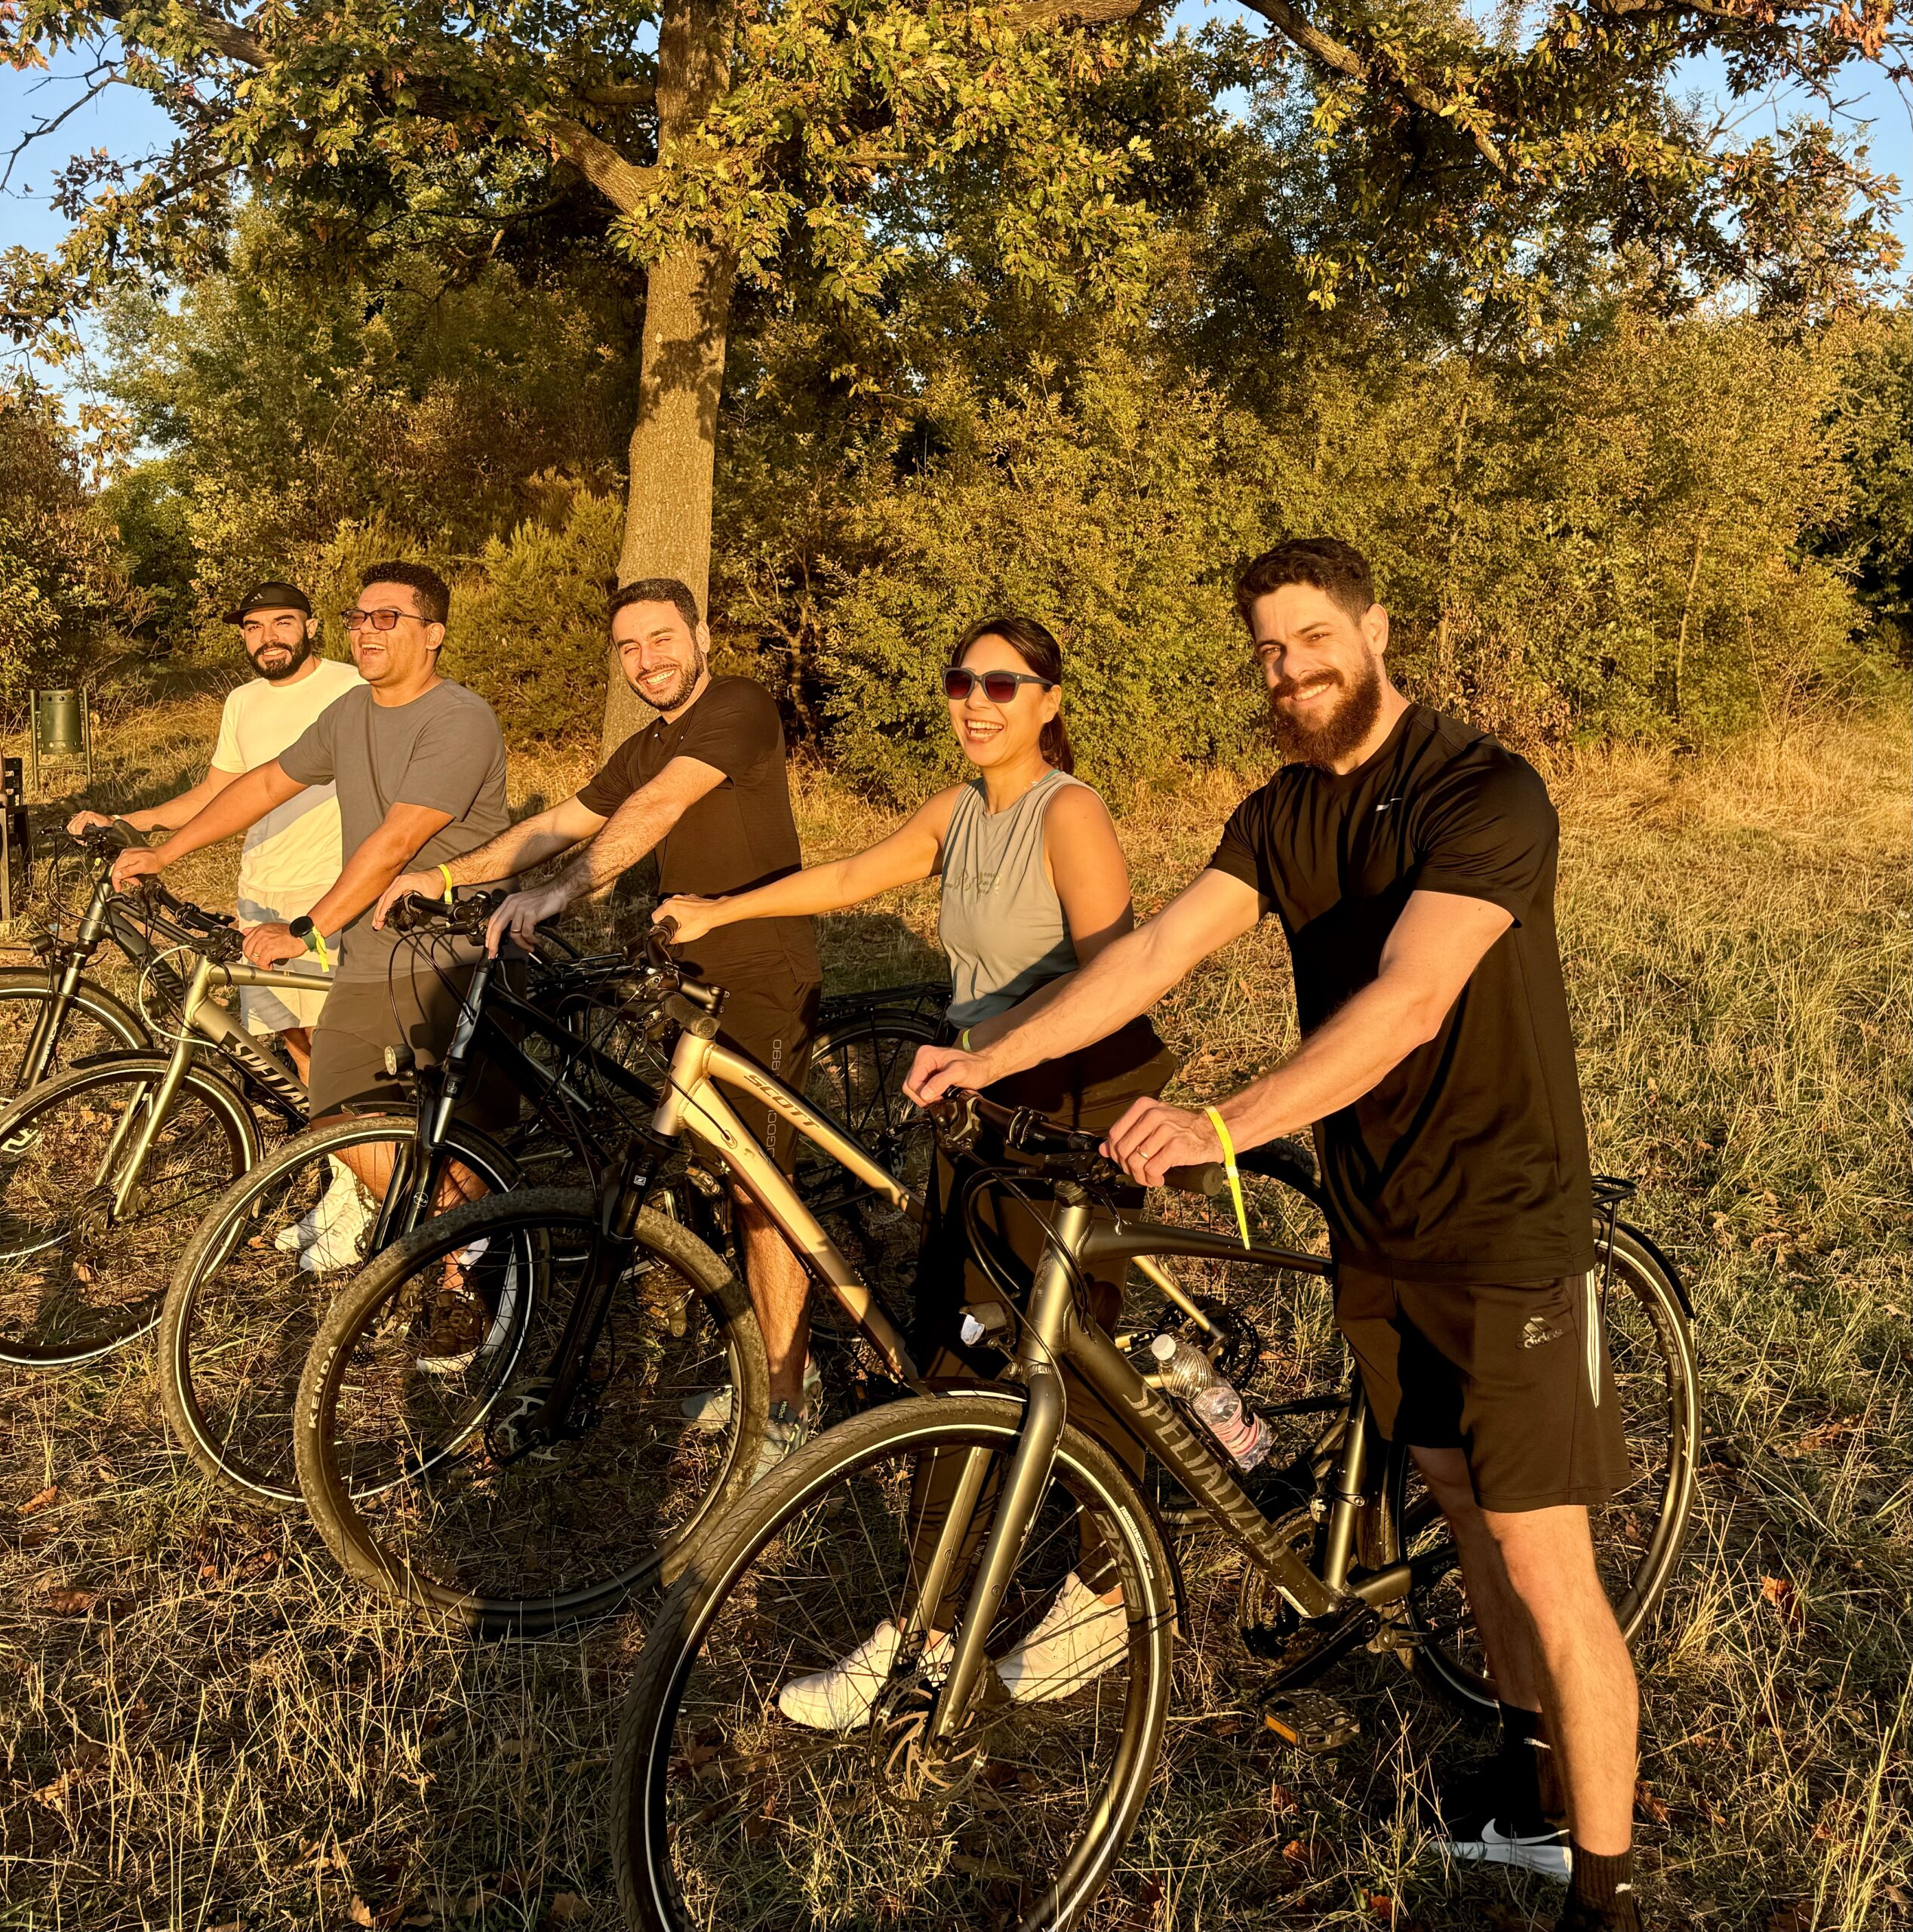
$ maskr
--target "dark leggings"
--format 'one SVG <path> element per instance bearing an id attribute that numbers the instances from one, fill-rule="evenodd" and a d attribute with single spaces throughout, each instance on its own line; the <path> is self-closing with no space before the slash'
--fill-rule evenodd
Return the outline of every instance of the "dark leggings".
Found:
<path id="1" fill-rule="evenodd" d="M 1015 1344 L 1012 1333 L 1001 1331 L 1005 1348 L 964 1346 L 959 1332 L 965 1310 L 1005 1300 L 968 1249 L 961 1211 L 964 1184 L 976 1171 L 973 1163 L 939 1154 L 933 1176 L 918 1273 L 913 1352 L 933 1383 L 948 1387 L 995 1379 Z M 1082 1131 L 1106 1131 L 1139 1096 L 1159 1094 L 1177 1063 L 1145 1021 L 1134 1023 L 1093 1049 L 998 1084 L 987 1097 L 1008 1106 L 1032 1106 Z M 1055 1211 L 1046 1189 L 1019 1181 L 1032 1206 L 1012 1196 L 986 1190 L 974 1201 L 976 1238 L 1021 1294 L 1042 1260 L 1047 1243 L 1038 1216 Z M 913 1572 L 927 1564 L 958 1482 L 965 1457 L 946 1451 L 919 1460 L 910 1502 Z M 1061 1367 L 1069 1423 L 1089 1432 L 1139 1480 L 1146 1453 L 1096 1393 L 1066 1364 Z M 992 1512 L 999 1466 L 993 1467 L 932 1627 L 949 1629 Z M 1113 1332 L 1123 1308 L 1121 1272 L 1090 1275 L 1087 1311 L 1106 1333 Z M 1102 1555 L 1093 1526 L 1084 1524 L 1078 1576 L 1099 1594 L 1114 1587 L 1114 1569 Z"/>

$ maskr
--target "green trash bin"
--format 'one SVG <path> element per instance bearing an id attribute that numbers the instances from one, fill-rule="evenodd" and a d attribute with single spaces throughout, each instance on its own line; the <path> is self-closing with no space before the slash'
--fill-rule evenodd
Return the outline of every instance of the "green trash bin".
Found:
<path id="1" fill-rule="evenodd" d="M 72 688 L 32 691 L 30 694 L 30 729 L 29 740 L 31 788 L 37 792 L 40 784 L 40 764 L 45 758 L 85 757 L 89 783 L 91 777 L 90 718 L 85 691 Z"/>

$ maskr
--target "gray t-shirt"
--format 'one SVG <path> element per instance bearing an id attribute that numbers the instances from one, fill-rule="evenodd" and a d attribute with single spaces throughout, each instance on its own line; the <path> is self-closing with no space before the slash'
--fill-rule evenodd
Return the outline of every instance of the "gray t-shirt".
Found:
<path id="1" fill-rule="evenodd" d="M 379 706 L 369 685 L 348 693 L 334 703 L 279 757 L 286 774 L 303 784 L 333 783 L 336 787 L 346 861 L 380 826 L 392 806 L 405 803 L 451 814 L 451 821 L 408 860 L 406 869 L 426 869 L 475 850 L 509 827 L 505 748 L 500 728 L 488 703 L 466 687 L 446 680 L 402 706 Z M 374 929 L 370 906 L 346 929 L 337 977 L 343 981 L 384 980 L 401 936 Z"/>

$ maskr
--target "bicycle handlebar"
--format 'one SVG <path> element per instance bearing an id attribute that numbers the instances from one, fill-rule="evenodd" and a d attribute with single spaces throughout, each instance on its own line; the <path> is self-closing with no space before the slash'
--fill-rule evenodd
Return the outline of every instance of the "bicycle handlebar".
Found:
<path id="1" fill-rule="evenodd" d="M 481 940 L 490 921 L 509 896 L 501 890 L 479 893 L 451 903 L 417 894 L 405 894 L 394 901 L 387 914 L 387 923 L 401 934 L 411 934 L 441 930 L 457 936 Z"/>
<path id="2" fill-rule="evenodd" d="M 974 1143 L 978 1128 L 987 1125 L 1001 1136 L 1006 1155 L 1018 1165 L 1097 1186 L 1133 1186 L 1132 1178 L 1101 1152 L 1102 1135 L 1063 1127 L 1033 1108 L 1010 1108 L 973 1092 L 960 1090 L 933 1103 L 925 1110 L 940 1140 L 959 1149 Z M 1219 1163 L 1168 1169 L 1160 1184 L 1178 1191 L 1213 1198 L 1226 1188 L 1226 1171 Z"/>

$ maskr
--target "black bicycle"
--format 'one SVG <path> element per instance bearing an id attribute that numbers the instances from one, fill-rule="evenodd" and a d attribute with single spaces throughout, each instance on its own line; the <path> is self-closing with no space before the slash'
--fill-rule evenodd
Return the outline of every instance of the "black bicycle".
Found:
<path id="1" fill-rule="evenodd" d="M 1235 1553 L 1244 1571 L 1239 1669 L 1260 1667 L 1266 1691 L 1301 1682 L 1364 1643 L 1393 1649 L 1459 1696 L 1485 1693 L 1453 1548 L 1402 1451 L 1379 1455 L 1361 1389 L 1309 1332 L 1325 1313 L 1329 1262 L 1304 1245 L 1241 1247 L 1235 1232 L 1131 1220 L 1115 1206 L 1121 1179 L 1086 1136 L 966 1095 L 933 1109 L 946 1143 L 982 1164 L 965 1203 L 1040 1214 L 1049 1232 L 1035 1281 L 1013 1278 L 981 1239 L 972 1246 L 1000 1291 L 1004 1379 L 874 1409 L 818 1436 L 709 1524 L 651 1624 L 626 1705 L 614 1770 L 614 1854 L 629 1921 L 649 1928 L 810 1924 L 1073 1925 L 1096 1903 L 1146 1802 L 1170 1704 L 1176 1632 L 1189 1629 L 1181 1552 L 1199 1530 Z M 1697 1443 L 1692 1334 L 1677 1281 L 1644 1238 L 1619 1226 L 1611 1192 L 1601 1213 L 1598 1292 L 1638 1479 L 1595 1524 L 1600 1561 L 1625 1627 L 1637 1629 L 1657 1601 L 1680 1550 L 1693 1492 Z M 1156 1334 L 1229 1361 L 1278 1453 L 1250 1474 L 1161 1384 Z M 1079 1294 L 1087 1274 L 1149 1256 L 1195 1272 L 1174 1303 L 1122 1345 L 1084 1319 Z M 1078 1614 L 1099 1654 L 1052 1700 L 1020 1702 L 999 1668 L 1027 1635 Z M 1060 1361 L 1093 1386 L 1151 1459 L 1144 1484 L 1068 1416 Z M 1315 1192 L 1304 1154 L 1280 1145 L 1245 1155 L 1241 1164 L 1301 1196 Z M 1282 1314 L 1312 1282 L 1322 1309 L 1290 1321 Z M 1113 1925 L 1143 1907 L 1117 1892 L 1102 1901 Z M 1213 1171 L 1171 1177 L 1206 1195 L 1220 1178 Z"/>

